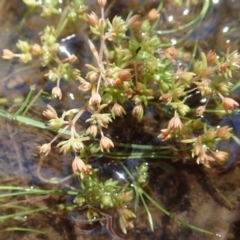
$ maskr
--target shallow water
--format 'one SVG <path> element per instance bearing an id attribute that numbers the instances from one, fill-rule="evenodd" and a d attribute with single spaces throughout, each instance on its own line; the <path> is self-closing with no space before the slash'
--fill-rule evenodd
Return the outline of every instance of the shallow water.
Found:
<path id="1" fill-rule="evenodd" d="M 239 173 L 238 145 L 229 145 L 232 149 L 231 167 L 226 169 L 214 168 L 209 170 L 195 164 L 170 163 L 156 160 L 149 160 L 151 171 L 147 191 L 163 206 L 179 218 L 201 228 L 214 232 L 223 237 L 204 235 L 178 224 L 172 219 L 163 215 L 149 204 L 155 224 L 155 231 L 151 232 L 148 226 L 145 212 L 140 207 L 135 229 L 125 236 L 116 228 L 116 233 L 125 239 L 162 240 L 203 240 L 231 240 L 238 239 L 240 223 L 239 208 L 240 195 L 239 180 Z M 72 156 L 61 157 L 56 151 L 45 158 L 37 153 L 37 146 L 53 137 L 51 133 L 23 125 L 18 125 L 0 118 L 0 185 L 32 186 L 33 188 L 56 189 L 67 189 L 76 182 L 72 178 L 59 185 L 47 184 L 43 179 L 53 179 L 65 177 L 71 174 L 71 166 Z M 240 1 L 222 1 L 212 1 L 209 11 L 205 19 L 195 26 L 190 33 L 188 29 L 165 35 L 160 35 L 163 42 L 174 41 L 183 37 L 188 37 L 181 43 L 190 54 L 197 39 L 200 41 L 196 54 L 212 49 L 219 53 L 224 52 L 228 48 L 239 49 L 239 20 Z M 105 226 L 99 226 L 92 236 L 81 236 L 74 228 L 74 222 L 70 218 L 75 217 L 83 221 L 81 214 L 61 212 L 53 207 L 48 211 L 29 217 L 21 216 L 17 219 L 1 223 L 1 229 L 8 227 L 26 227 L 39 229 L 48 232 L 44 235 L 17 231 L 1 233 L 0 239 L 65 239 L 70 240 L 111 239 Z M 30 85 L 35 84 L 38 92 L 42 87 L 49 92 L 52 86 L 43 77 L 43 70 L 35 66 L 31 67 L 24 66 L 16 61 L 5 61 L 0 59 L 0 90 L 1 98 L 7 98 L 8 102 L 0 107 L 13 113 L 19 106 L 17 103 L 12 107 L 15 97 L 25 98 L 29 90 Z M 0 5 L 2 13 L 0 20 L 1 25 L 0 30 L 0 48 L 15 49 L 15 43 L 18 38 L 29 39 L 34 42 L 38 39 L 37 32 L 46 25 L 46 21 L 42 21 L 35 15 L 31 15 L 19 32 L 18 24 L 23 17 L 26 9 L 18 0 L 12 0 Z M 156 131 L 159 126 L 158 119 L 151 110 L 139 127 L 130 116 L 128 122 L 128 126 L 123 133 L 122 128 L 124 122 L 120 121 L 110 130 L 111 134 L 121 139 L 128 140 L 127 133 L 140 143 L 149 143 L 155 139 Z M 164 9 L 159 26 L 159 31 L 177 28 L 196 18 L 203 4 L 189 8 L 189 13 L 185 14 L 188 5 L 184 4 L 180 7 L 168 5 Z M 108 10 L 110 17 L 115 14 L 127 16 L 130 9 L 137 9 L 138 13 L 143 14 L 153 7 L 157 7 L 157 1 L 122 1 L 112 1 L 112 6 Z M 77 32 L 75 37 L 63 42 L 71 49 L 75 51 L 80 60 L 79 65 L 91 60 L 87 52 L 86 35 L 84 26 L 76 26 Z M 12 203 L 25 200 L 21 205 L 35 208 L 46 206 L 54 206 L 59 203 L 64 203 L 71 200 L 64 197 L 50 197 L 44 195 L 41 199 L 34 196 L 11 198 Z M 74 83 L 69 86 L 62 86 L 73 95 L 64 96 L 63 102 L 54 101 L 50 104 L 58 109 L 67 108 L 71 106 L 78 107 L 83 104 L 86 95 L 79 95 Z M 123 171 L 118 163 L 97 160 L 92 163 L 98 165 L 103 174 L 117 178 L 117 173 Z M 40 98 L 31 110 L 28 116 L 44 121 L 41 113 L 48 101 L 44 98 Z M 221 198 L 216 189 L 220 190 L 233 204 L 230 206 Z M 2 206 L 5 214 L 13 213 L 11 209 Z M 93 9 L 98 9 L 92 0 L 89 4 Z M 135 162 L 129 161 L 128 166 L 133 169 Z M 235 123 L 235 130 L 239 134 L 239 124 Z M 233 116 L 235 122 L 239 121 L 239 116 Z M 79 101 L 72 101 L 73 96 Z M 137 161 L 148 161 L 143 158 Z M 68 33 L 61 37 L 65 39 Z M 84 67 L 82 71 L 84 75 Z"/>

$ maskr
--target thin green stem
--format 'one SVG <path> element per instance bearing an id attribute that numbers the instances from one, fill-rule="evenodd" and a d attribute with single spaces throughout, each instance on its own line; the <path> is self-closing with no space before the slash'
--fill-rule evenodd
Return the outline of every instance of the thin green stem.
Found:
<path id="1" fill-rule="evenodd" d="M 31 85 L 30 88 L 30 90 L 25 100 L 21 106 L 18 110 L 13 116 L 13 118 L 15 118 L 23 112 L 24 110 L 28 105 L 32 96 L 33 92 L 36 88 L 36 87 L 35 85 Z"/>
<path id="2" fill-rule="evenodd" d="M 113 144 L 119 147 L 122 147 L 134 149 L 149 150 L 161 150 L 159 149 L 163 150 L 166 149 L 164 150 L 169 150 L 169 146 L 155 146 L 149 145 L 137 144 L 133 144 L 119 143 L 115 143 Z"/>
<path id="3" fill-rule="evenodd" d="M 56 28 L 55 37 L 58 38 L 61 34 L 62 32 L 65 28 L 68 22 L 68 18 L 69 6 L 67 6 L 64 10 L 61 15 L 61 17 L 58 24 Z"/>
<path id="4" fill-rule="evenodd" d="M 104 157 L 109 158 L 115 158 L 113 159 L 118 160 L 135 159 L 146 158 L 157 159 L 161 158 L 162 159 L 173 159 L 173 157 L 166 155 L 152 153 L 146 154 L 148 153 L 138 153 L 133 155 L 129 154 L 125 153 L 127 154 L 118 153 L 112 152 L 114 153 L 110 153 L 104 154 Z M 99 156 L 98 154 L 97 156 Z"/>
<path id="5" fill-rule="evenodd" d="M 140 192 L 139 194 L 140 198 L 144 206 L 145 210 L 147 213 L 149 224 L 152 232 L 153 230 L 154 232 L 154 225 L 151 213 L 150 212 L 144 198 Z"/>
<path id="6" fill-rule="evenodd" d="M 34 120 L 30 118 L 18 115 L 15 117 L 7 112 L 3 110 L 0 109 L 0 117 L 7 118 L 5 119 L 17 121 L 19 123 L 20 123 L 34 127 L 36 127 L 40 129 L 54 131 L 50 129 L 46 124 L 36 120 Z M 65 129 L 64 134 L 69 135 L 70 135 L 70 131 L 66 130 Z M 63 129 L 62 128 L 57 131 L 57 132 L 61 133 Z"/>
<path id="7" fill-rule="evenodd" d="M 30 108 L 36 101 L 42 93 L 43 91 L 43 90 L 42 88 L 32 100 L 26 107 L 23 113 L 22 112 L 22 116 L 26 116 L 25 115 L 29 110 Z"/>
<path id="8" fill-rule="evenodd" d="M 160 35 L 169 34 L 177 32 L 181 30 L 183 30 L 197 23 L 205 17 L 210 5 L 210 0 L 205 0 L 201 11 L 198 16 L 198 17 L 191 21 L 186 24 L 174 29 L 166 30 L 160 30 L 156 32 Z"/>
<path id="9" fill-rule="evenodd" d="M 156 207 L 161 211 L 168 216 L 172 218 L 183 225 L 187 227 L 196 231 L 210 235 L 216 235 L 215 233 L 199 228 L 190 224 L 186 222 L 181 220 L 173 215 L 161 206 L 152 198 L 144 191 L 142 190 L 143 195 Z"/>
<path id="10" fill-rule="evenodd" d="M 148 217 L 150 213 L 147 207 L 146 205 L 145 207 L 146 202 L 145 204 L 144 196 L 156 207 L 162 212 L 166 215 L 181 223 L 181 224 L 186 226 L 192 229 L 200 232 L 203 233 L 211 235 L 216 235 L 215 233 L 196 227 L 181 220 L 173 215 L 168 211 L 160 205 L 151 197 L 135 182 L 134 178 L 128 169 L 122 164 L 121 164 L 123 168 L 129 176 L 133 182 L 133 185 L 135 190 L 139 195 L 143 203 L 148 215 Z M 152 220 L 150 217 L 150 225 L 151 227 L 151 222 Z"/>
<path id="11" fill-rule="evenodd" d="M 47 234 L 47 232 L 35 229 L 29 228 L 12 227 L 10 227 L 3 230 L 6 231 L 17 231 L 30 232 L 38 234 Z"/>
<path id="12" fill-rule="evenodd" d="M 18 29 L 19 33 L 22 29 L 22 28 L 26 22 L 28 17 L 32 14 L 36 7 L 37 6 L 33 6 L 29 8 L 28 9 L 25 13 L 22 19 L 21 20 L 21 21 L 17 29 Z"/>
<path id="13" fill-rule="evenodd" d="M 22 216 L 29 215 L 33 214 L 34 212 L 34 214 L 38 212 L 45 211 L 49 209 L 49 207 L 41 207 L 43 208 L 33 209 L 35 210 L 30 210 L 22 212 L 21 213 Z M 15 214 L 3 215 L 5 216 L 0 216 L 0 222 L 3 221 L 5 221 L 16 217 L 18 214 L 14 213 Z"/>
<path id="14" fill-rule="evenodd" d="M 234 207 L 233 206 L 233 204 L 229 201 L 227 197 L 225 197 L 222 193 L 217 187 L 213 186 L 216 191 L 219 195 L 230 208 Z"/>
<path id="15" fill-rule="evenodd" d="M 16 186 L 0 186 L 0 190 L 11 191 L 18 191 L 20 192 L 16 192 L 7 194 L 1 194 L 0 197 L 1 198 L 15 196 L 24 195 L 44 195 L 48 194 L 59 195 L 75 195 L 79 194 L 79 191 L 65 190 L 51 190 L 35 189 L 22 187 Z"/>
<path id="16" fill-rule="evenodd" d="M 232 138 L 240 147 L 240 139 L 237 137 L 233 135 Z"/>
<path id="17" fill-rule="evenodd" d="M 8 203 L 6 204 L 2 204 L 0 205 L 0 209 L 3 208 L 8 208 L 15 209 L 24 210 L 25 211 L 29 209 L 28 207 L 24 207 L 19 205 L 16 205 Z"/>
<path id="18" fill-rule="evenodd" d="M 163 3 L 164 3 L 162 0 L 158 6 L 157 11 L 160 12 L 161 12 L 161 11 L 163 7 Z M 158 18 L 154 23 L 152 26 L 153 29 L 155 29 L 159 23 L 160 18 Z"/>

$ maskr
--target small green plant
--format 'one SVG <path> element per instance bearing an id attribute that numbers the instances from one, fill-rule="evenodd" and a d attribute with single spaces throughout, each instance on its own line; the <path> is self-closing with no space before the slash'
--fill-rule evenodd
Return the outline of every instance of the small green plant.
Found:
<path id="1" fill-rule="evenodd" d="M 135 212 L 129 205 L 138 196 L 147 212 L 150 225 L 153 231 L 153 221 L 145 200 L 152 202 L 159 210 L 181 222 L 162 207 L 143 190 L 148 178 L 148 167 L 145 163 L 136 168 L 136 179 L 123 164 L 123 166 L 129 177 L 129 183 L 124 185 L 112 179 L 102 180 L 98 173 L 98 169 L 93 167 L 90 160 L 95 156 L 103 155 L 108 158 L 124 160 L 129 154 L 119 153 L 116 147 L 129 147 L 138 148 L 130 143 L 125 144 L 114 141 L 114 136 L 107 135 L 107 129 L 119 117 L 124 118 L 129 112 L 126 106 L 132 106 L 131 113 L 135 118 L 136 124 L 141 123 L 147 108 L 153 107 L 167 123 L 165 128 L 161 129 L 156 135 L 165 144 L 160 147 L 140 146 L 147 151 L 133 153 L 132 157 L 155 158 L 162 156 L 169 157 L 174 160 L 174 154 L 180 151 L 187 152 L 197 164 L 202 164 L 206 167 L 210 167 L 212 162 L 216 162 L 222 165 L 227 161 L 229 152 L 218 151 L 216 146 L 219 141 L 230 139 L 233 135 L 230 126 L 209 126 L 200 119 L 204 112 L 211 112 L 212 106 L 216 107 L 222 116 L 233 111 L 239 104 L 229 96 L 233 85 L 229 80 L 234 72 L 238 70 L 240 65 L 240 56 L 237 51 L 227 51 L 225 55 L 220 57 L 215 52 L 201 53 L 200 58 L 194 61 L 191 70 L 186 69 L 177 63 L 181 62 L 179 51 L 174 47 L 163 48 L 166 44 L 160 41 L 159 33 L 156 29 L 162 4 L 158 9 L 152 9 L 147 16 L 130 15 L 125 19 L 120 16 L 116 16 L 109 20 L 105 15 L 106 0 L 98 0 L 100 14 L 93 12 L 89 12 L 88 7 L 80 0 L 68 1 L 61 15 L 57 27 L 49 25 L 40 33 L 40 42 L 32 44 L 24 40 L 18 40 L 16 45 L 20 52 L 15 53 L 7 49 L 3 49 L 3 59 L 19 58 L 20 63 L 28 63 L 37 57 L 46 70 L 45 77 L 56 84 L 52 90 L 52 97 L 60 100 L 64 99 L 64 93 L 61 88 L 60 82 L 78 81 L 79 92 L 89 92 L 89 98 L 81 108 L 63 109 L 59 113 L 49 104 L 43 114 L 48 120 L 48 128 L 59 133 L 49 142 L 39 146 L 39 152 L 47 156 L 58 138 L 64 134 L 68 137 L 55 145 L 63 155 L 73 151 L 75 156 L 72 165 L 72 170 L 79 178 L 79 186 L 82 192 L 76 195 L 73 202 L 79 207 L 90 206 L 87 215 L 90 222 L 93 216 L 99 216 L 98 209 L 107 210 L 116 209 L 119 226 L 124 234 L 134 227 Z M 79 19 L 89 25 L 90 32 L 88 42 L 89 50 L 92 54 L 95 63 L 88 63 L 81 67 L 87 68 L 87 75 L 81 76 L 81 70 L 73 64 L 78 58 L 72 53 L 68 53 L 65 58 L 59 57 L 58 53 L 61 46 L 57 40 L 69 23 L 73 23 Z M 58 1 L 44 1 L 40 4 L 33 0 L 22 0 L 30 8 L 42 7 L 41 16 L 50 18 L 52 14 L 58 14 Z M 191 108 L 187 101 L 190 95 L 197 91 L 206 99 L 204 105 Z M 86 111 L 91 115 L 86 121 L 88 125 L 84 131 L 78 132 L 76 126 L 80 118 Z M 20 110 L 13 117 L 19 121 L 25 121 Z M 202 18 L 210 2 L 205 0 L 201 14 Z M 176 146 L 181 145 L 182 150 L 167 145 L 169 140 L 174 141 Z M 213 233 L 202 230 L 188 224 L 184 224 L 196 230 L 211 234 Z M 6 113 L 1 112 L 2 117 L 10 117 Z M 34 125 L 33 120 L 28 121 Z M 129 187 L 132 182 L 134 187 Z"/>

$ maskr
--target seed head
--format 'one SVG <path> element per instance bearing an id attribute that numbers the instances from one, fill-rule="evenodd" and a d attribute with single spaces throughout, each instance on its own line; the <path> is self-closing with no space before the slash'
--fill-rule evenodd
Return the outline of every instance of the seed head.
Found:
<path id="1" fill-rule="evenodd" d="M 136 216 L 132 210 L 125 208 L 118 208 L 117 212 L 119 216 L 118 219 L 119 223 L 118 221 L 119 226 L 124 234 L 127 234 L 127 230 L 130 229 L 134 228 L 134 224 L 133 221 L 136 217 Z"/>
<path id="2" fill-rule="evenodd" d="M 42 51 L 41 46 L 37 44 L 35 44 L 31 46 L 31 52 L 32 56 L 37 56 L 41 55 Z"/>
<path id="3" fill-rule="evenodd" d="M 112 108 L 111 110 L 113 118 L 115 118 L 115 116 L 122 117 L 124 113 L 125 115 L 126 113 L 126 112 L 124 108 L 122 107 L 123 106 L 117 103 L 115 103 Z"/>
<path id="4" fill-rule="evenodd" d="M 174 117 L 169 121 L 168 125 L 168 129 L 170 129 L 182 131 L 183 127 L 183 125 L 180 118 L 179 117 L 178 113 L 175 111 Z"/>
<path id="5" fill-rule="evenodd" d="M 60 101 L 62 98 L 62 92 L 60 88 L 60 87 L 57 86 L 52 89 L 52 95 L 55 97 L 53 98 L 58 98 Z"/>
<path id="6" fill-rule="evenodd" d="M 222 165 L 228 160 L 229 154 L 227 152 L 221 151 L 216 151 L 218 152 L 214 152 L 212 153 L 215 160 L 221 165 Z"/>
<path id="7" fill-rule="evenodd" d="M 42 112 L 43 116 L 50 120 L 51 119 L 56 119 L 58 117 L 57 114 L 57 113 L 54 108 L 49 105 L 47 105 L 47 108 L 44 112 L 43 110 L 43 114 Z"/>
<path id="8" fill-rule="evenodd" d="M 47 144 L 43 144 L 43 145 L 38 147 L 40 153 L 43 153 L 46 157 L 51 150 L 51 146 L 50 143 L 45 143 Z"/>
<path id="9" fill-rule="evenodd" d="M 105 150 L 108 152 L 110 151 L 108 150 L 112 147 L 114 147 L 114 142 L 113 144 L 112 140 L 105 136 L 102 136 L 100 142 L 100 148 L 102 152 Z"/>
<path id="10" fill-rule="evenodd" d="M 91 174 L 92 172 L 92 166 L 88 164 L 85 164 L 83 160 L 78 157 L 75 157 L 72 163 L 72 169 L 74 173 L 80 173 L 81 180 L 82 179 L 83 179 L 85 174 Z"/>
<path id="11" fill-rule="evenodd" d="M 199 106 L 196 110 L 196 116 L 202 116 L 202 115 L 206 109 L 206 107 L 204 104 L 203 106 Z"/>
<path id="12" fill-rule="evenodd" d="M 204 153 L 200 155 L 199 155 L 197 159 L 197 164 L 201 164 L 200 163 L 204 165 L 206 167 L 210 168 L 209 162 L 211 161 L 215 161 L 215 160 L 214 158 L 210 156 L 205 153 Z"/>
<path id="13" fill-rule="evenodd" d="M 72 163 L 72 169 L 75 174 L 75 172 L 79 172 L 86 171 L 87 170 L 86 165 L 83 161 L 83 160 L 78 157 L 75 157 Z"/>
<path id="14" fill-rule="evenodd" d="M 106 0 L 98 0 L 98 3 L 101 8 L 105 7 L 105 6 L 107 2 Z"/>
<path id="15" fill-rule="evenodd" d="M 226 111 L 234 109 L 235 106 L 239 106 L 238 101 L 237 103 L 234 99 L 227 97 L 223 97 L 222 99 L 222 103 L 223 107 Z"/>
<path id="16" fill-rule="evenodd" d="M 97 135 L 98 130 L 97 125 L 93 124 L 95 125 L 90 125 L 86 131 L 86 134 L 91 136 L 95 138 Z"/>
<path id="17" fill-rule="evenodd" d="M 81 83 L 78 88 L 80 90 L 85 92 L 90 90 L 92 86 L 89 82 L 83 82 L 85 83 Z"/>
<path id="18" fill-rule="evenodd" d="M 99 93 L 97 91 L 96 94 L 95 92 L 89 100 L 89 104 L 92 105 L 99 105 L 101 102 L 101 97 Z"/>
<path id="19" fill-rule="evenodd" d="M 7 49 L 3 49 L 3 53 L 2 58 L 5 59 L 9 60 L 15 57 L 15 54 L 11 51 Z"/>

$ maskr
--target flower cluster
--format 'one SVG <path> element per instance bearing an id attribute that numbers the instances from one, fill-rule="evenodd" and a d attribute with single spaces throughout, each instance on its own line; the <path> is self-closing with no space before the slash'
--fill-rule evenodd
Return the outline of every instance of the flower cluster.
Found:
<path id="1" fill-rule="evenodd" d="M 49 18 L 53 15 L 60 15 L 58 26 L 47 25 L 40 34 L 39 41 L 33 44 L 19 39 L 16 45 L 18 53 L 3 48 L 3 58 L 7 60 L 17 57 L 21 63 L 28 63 L 37 58 L 46 71 L 44 77 L 54 83 L 51 90 L 52 98 L 63 101 L 66 95 L 62 88 L 61 80 L 66 83 L 73 81 L 77 82 L 76 88 L 80 95 L 85 94 L 85 102 L 81 104 L 74 104 L 75 108 L 56 110 L 49 104 L 42 114 L 48 121 L 49 129 L 56 132 L 56 136 L 48 143 L 39 146 L 39 151 L 46 156 L 50 152 L 55 141 L 59 141 L 56 146 L 60 153 L 65 154 L 72 152 L 75 156 L 72 165 L 73 172 L 81 177 L 81 187 L 87 194 L 75 197 L 75 201 L 81 208 L 83 204 L 96 205 L 101 208 L 116 208 L 119 216 L 119 225 L 124 233 L 129 229 L 133 228 L 133 222 L 136 216 L 131 210 L 125 207 L 125 203 L 132 201 L 133 191 L 127 186 L 119 187 L 118 182 L 111 179 L 100 182 L 93 166 L 90 165 L 90 158 L 97 155 L 114 156 L 111 152 L 117 149 L 109 127 L 119 118 L 123 118 L 131 114 L 134 118 L 137 126 L 141 122 L 149 109 L 159 114 L 162 127 L 165 123 L 165 128 L 159 130 L 158 136 L 167 146 L 167 141 L 171 139 L 171 146 L 184 145 L 198 164 L 202 164 L 206 167 L 210 167 L 215 161 L 222 165 L 227 161 L 229 153 L 218 150 L 216 146 L 219 141 L 231 139 L 232 135 L 231 129 L 227 126 L 210 126 L 204 123 L 201 118 L 206 112 L 210 113 L 212 107 L 226 114 L 231 114 L 240 104 L 230 96 L 233 85 L 229 80 L 240 67 L 240 54 L 236 51 L 227 51 L 225 55 L 220 58 L 214 51 L 200 54 L 200 58 L 194 61 L 191 70 L 187 70 L 180 64 L 182 60 L 180 52 L 176 47 L 164 47 L 160 37 L 156 34 L 155 27 L 159 20 L 160 13 L 158 9 L 152 9 L 144 16 L 138 14 L 132 15 L 125 19 L 120 16 L 116 16 L 111 19 L 105 16 L 105 10 L 108 3 L 104 0 L 97 0 L 99 12 L 89 11 L 83 0 L 67 1 L 66 6 L 59 1 L 47 1 L 23 0 L 27 6 L 34 7 L 41 6 L 41 16 Z M 92 59 L 84 65 L 76 64 L 78 59 L 71 50 L 60 54 L 62 47 L 59 38 L 64 29 L 71 26 L 70 22 L 75 22 L 80 19 L 92 38 L 86 41 L 86 46 Z M 138 177 L 136 181 L 139 186 L 147 184 L 148 176 L 148 165 L 144 164 L 136 168 Z M 193 108 L 189 103 L 189 99 L 197 92 L 205 100 L 205 106 L 196 101 Z M 79 118 L 87 116 L 84 127 L 79 127 Z M 64 6 L 62 14 L 59 14 L 59 5 Z M 63 132 L 68 134 L 67 139 L 61 139 Z M 126 128 L 127 120 L 121 128 Z"/>

